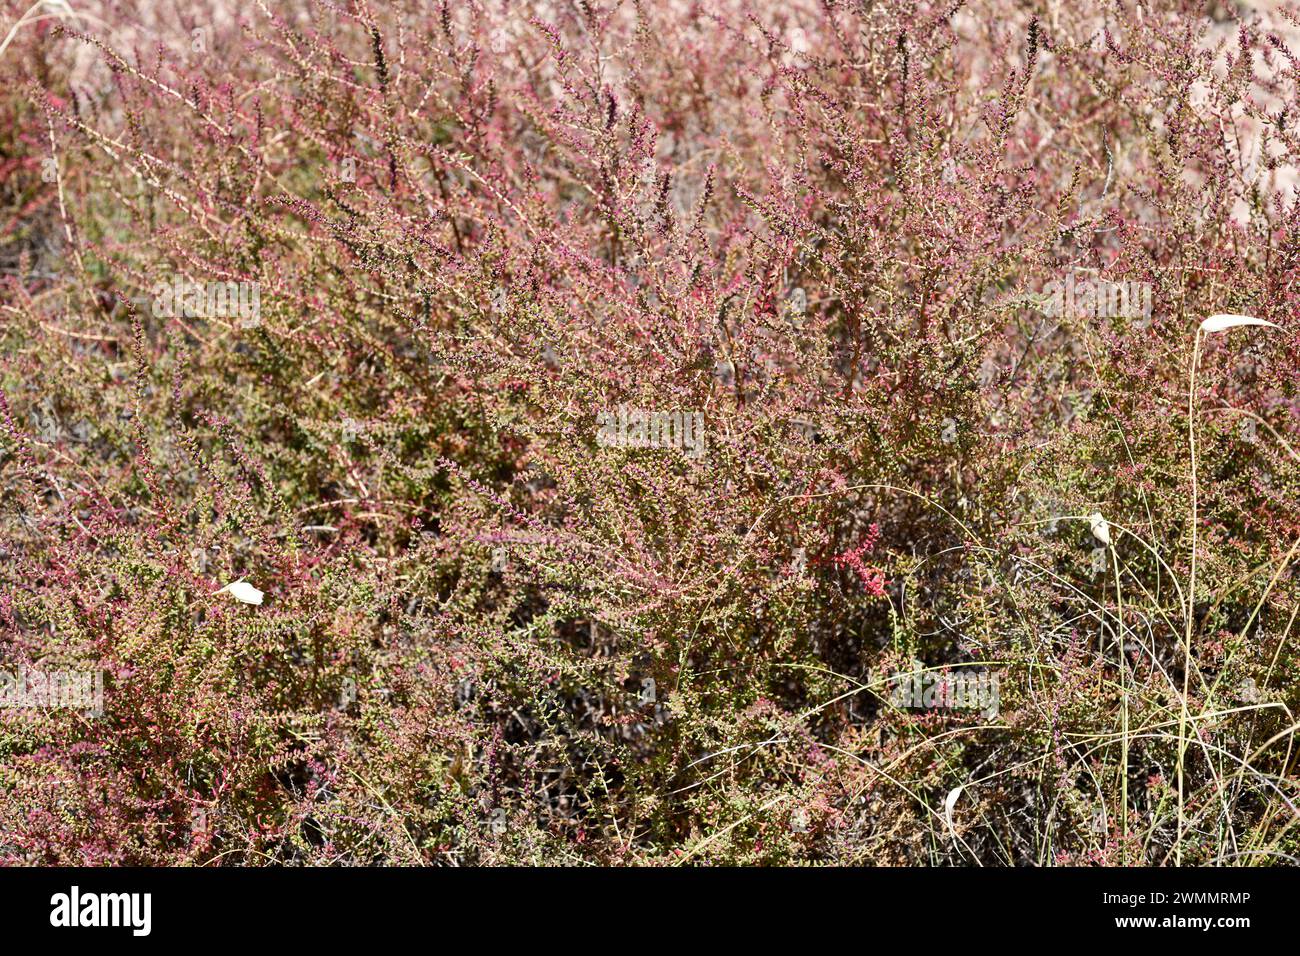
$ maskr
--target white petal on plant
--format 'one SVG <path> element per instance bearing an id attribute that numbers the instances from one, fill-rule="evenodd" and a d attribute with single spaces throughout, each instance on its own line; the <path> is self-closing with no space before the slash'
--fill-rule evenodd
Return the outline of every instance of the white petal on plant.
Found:
<path id="1" fill-rule="evenodd" d="M 1110 546 L 1111 540 L 1108 523 L 1100 513 L 1094 513 L 1088 517 L 1090 528 L 1094 537 L 1104 545 Z"/>
<path id="2" fill-rule="evenodd" d="M 255 605 L 261 605 L 263 600 L 263 592 L 241 579 L 222 588 L 217 593 L 229 592 L 237 600 L 243 603 Z"/>
<path id="3" fill-rule="evenodd" d="M 1222 331 L 1240 326 L 1266 326 L 1274 328 L 1279 328 L 1275 323 L 1249 316 L 1236 314 L 1217 314 L 1209 317 L 1202 322 L 1200 328 L 1202 332 L 1211 333 Z"/>
<path id="4" fill-rule="evenodd" d="M 965 787 L 959 786 L 950 791 L 947 795 L 944 802 L 944 816 L 946 824 L 953 838 L 957 839 L 953 818 L 953 813 L 956 803 Z"/>

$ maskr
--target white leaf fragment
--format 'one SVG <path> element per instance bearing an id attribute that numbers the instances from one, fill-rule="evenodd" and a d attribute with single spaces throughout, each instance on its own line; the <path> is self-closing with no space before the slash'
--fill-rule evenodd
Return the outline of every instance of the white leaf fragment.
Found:
<path id="1" fill-rule="evenodd" d="M 1094 537 L 1104 545 L 1108 546 L 1112 543 L 1108 523 L 1100 513 L 1093 512 L 1088 518 L 1091 531 Z"/>
<path id="2" fill-rule="evenodd" d="M 220 589 L 216 593 L 229 592 L 238 602 L 254 605 L 261 605 L 263 601 L 263 592 L 250 584 L 241 579 Z"/>
<path id="3" fill-rule="evenodd" d="M 954 825 L 953 814 L 956 803 L 965 787 L 959 786 L 950 791 L 947 795 L 944 802 L 944 816 L 946 824 L 951 835 L 956 840 L 957 836 Z"/>
<path id="4" fill-rule="evenodd" d="M 1237 314 L 1217 314 L 1209 317 L 1202 322 L 1200 326 L 1201 331 L 1207 333 L 1214 333 L 1241 326 L 1266 326 L 1274 328 L 1279 328 L 1275 323 L 1249 316 Z"/>

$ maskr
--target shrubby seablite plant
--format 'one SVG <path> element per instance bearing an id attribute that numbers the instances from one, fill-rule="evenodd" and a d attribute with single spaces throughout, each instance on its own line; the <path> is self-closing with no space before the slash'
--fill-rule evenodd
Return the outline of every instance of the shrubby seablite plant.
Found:
<path id="1" fill-rule="evenodd" d="M 0 671 L 103 671 L 103 717 L 64 708 L 0 709 L 0 861 L 9 864 L 592 864 L 1261 865 L 1296 861 L 1296 656 L 1300 207 L 1296 199 L 1300 22 L 1293 4 L 950 2 L 920 0 L 454 3 L 47 4 L 4 1 L 0 75 Z M 890 676 L 914 670 L 997 674 L 997 707 L 892 707 Z M 1070 277 L 1090 283 L 1092 306 L 1045 310 L 1043 290 Z M 1222 316 L 1247 316 L 1275 327 L 1230 330 Z"/>

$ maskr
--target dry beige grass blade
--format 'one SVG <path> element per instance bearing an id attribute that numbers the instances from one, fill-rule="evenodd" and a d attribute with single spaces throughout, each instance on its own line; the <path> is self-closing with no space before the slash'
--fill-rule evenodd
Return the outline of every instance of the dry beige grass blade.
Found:
<path id="1" fill-rule="evenodd" d="M 39 0 L 18 19 L 0 44 L 0 57 L 3 55 L 21 27 L 48 19 L 60 19 L 77 16 L 65 0 Z M 43 7 L 53 12 L 35 16 Z"/>
<path id="2" fill-rule="evenodd" d="M 1179 726 L 1179 743 L 1177 765 L 1177 791 L 1178 825 L 1175 853 L 1176 865 L 1181 865 L 1183 836 L 1185 829 L 1185 770 L 1187 703 L 1192 662 L 1191 649 L 1195 599 L 1197 556 L 1198 493 L 1195 416 L 1196 377 L 1199 364 L 1202 336 L 1244 326 L 1263 326 L 1278 328 L 1274 323 L 1243 314 L 1222 313 L 1209 316 L 1199 325 L 1195 334 L 1193 354 L 1189 375 L 1188 402 L 1188 426 L 1191 492 L 1190 501 L 1190 552 L 1189 583 L 1186 595 L 1184 649 L 1184 675 Z"/>

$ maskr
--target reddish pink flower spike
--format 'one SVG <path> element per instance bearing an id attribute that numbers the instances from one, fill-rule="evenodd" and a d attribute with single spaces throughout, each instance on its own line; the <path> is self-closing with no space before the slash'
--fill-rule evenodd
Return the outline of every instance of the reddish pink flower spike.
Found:
<path id="1" fill-rule="evenodd" d="M 881 535 L 878 524 L 873 523 L 869 528 L 866 536 L 858 546 L 843 552 L 832 559 L 835 565 L 851 570 L 862 584 L 865 591 L 873 596 L 884 596 L 884 589 L 887 583 L 883 570 L 876 567 L 867 565 L 863 560 L 864 556 L 872 552 Z"/>

